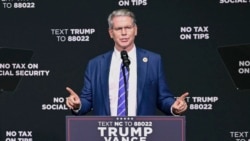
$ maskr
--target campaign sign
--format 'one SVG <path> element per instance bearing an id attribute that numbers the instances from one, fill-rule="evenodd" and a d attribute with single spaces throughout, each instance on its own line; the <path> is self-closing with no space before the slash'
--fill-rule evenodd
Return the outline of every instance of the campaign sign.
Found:
<path id="1" fill-rule="evenodd" d="M 227 69 L 238 91 L 239 90 L 243 90 L 250 89 L 250 84 L 249 86 L 250 80 L 250 44 L 245 44 L 241 45 L 237 45 L 225 46 L 218 48 L 218 50 Z"/>
<path id="2" fill-rule="evenodd" d="M 119 117 L 97 116 L 66 116 L 66 141 L 185 141 L 185 131 L 186 125 L 184 116 L 149 116 L 127 117 Z"/>

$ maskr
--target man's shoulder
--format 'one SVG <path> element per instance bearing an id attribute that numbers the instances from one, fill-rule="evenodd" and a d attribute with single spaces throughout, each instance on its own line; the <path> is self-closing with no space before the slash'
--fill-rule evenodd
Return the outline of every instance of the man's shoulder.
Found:
<path id="1" fill-rule="evenodd" d="M 91 63 L 93 61 L 97 61 L 102 59 L 111 57 L 113 51 L 111 50 L 109 51 L 108 51 L 99 55 L 95 56 L 94 58 L 90 59 Z"/>
<path id="2" fill-rule="evenodd" d="M 155 56 L 160 57 L 160 54 L 149 50 L 147 49 L 142 48 L 138 47 L 137 48 L 137 52 L 140 53 L 151 56 Z"/>

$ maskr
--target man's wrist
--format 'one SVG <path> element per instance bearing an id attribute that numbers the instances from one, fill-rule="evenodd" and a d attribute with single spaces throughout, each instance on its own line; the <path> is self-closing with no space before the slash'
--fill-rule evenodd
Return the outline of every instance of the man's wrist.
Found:
<path id="1" fill-rule="evenodd" d="M 170 110 L 172 115 L 175 116 L 179 116 L 180 114 L 175 113 L 173 108 L 172 105 Z"/>
<path id="2" fill-rule="evenodd" d="M 80 106 L 77 108 L 73 108 L 72 111 L 76 113 L 77 113 L 81 110 L 81 106 L 82 106 L 80 102 Z"/>

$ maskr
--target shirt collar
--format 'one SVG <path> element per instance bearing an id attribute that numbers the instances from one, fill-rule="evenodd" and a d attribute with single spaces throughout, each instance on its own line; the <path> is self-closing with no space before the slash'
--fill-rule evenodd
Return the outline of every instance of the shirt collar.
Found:
<path id="1" fill-rule="evenodd" d="M 136 59 L 136 47 L 134 44 L 134 46 L 128 53 L 129 59 L 134 60 Z M 120 51 L 118 51 L 114 46 L 114 54 L 116 58 L 120 58 L 121 59 Z"/>

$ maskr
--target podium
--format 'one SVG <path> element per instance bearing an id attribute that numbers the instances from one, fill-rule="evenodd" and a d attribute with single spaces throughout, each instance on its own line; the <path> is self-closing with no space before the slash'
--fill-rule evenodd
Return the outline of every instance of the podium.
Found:
<path id="1" fill-rule="evenodd" d="M 66 116 L 66 141 L 185 141 L 186 136 L 186 132 L 185 128 L 186 128 L 185 116 L 147 116 L 125 117 L 121 117 L 99 116 Z"/>

